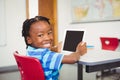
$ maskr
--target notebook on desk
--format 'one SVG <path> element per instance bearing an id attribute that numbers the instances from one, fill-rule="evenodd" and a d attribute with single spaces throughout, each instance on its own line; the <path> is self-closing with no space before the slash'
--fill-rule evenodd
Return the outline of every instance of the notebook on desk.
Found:
<path id="1" fill-rule="evenodd" d="M 80 30 L 70 29 L 66 29 L 64 33 L 63 44 L 62 49 L 62 53 L 63 53 L 67 54 L 68 52 L 68 54 L 72 52 L 75 52 L 76 50 L 77 44 L 81 41 L 83 41 L 84 32 L 86 32 L 84 30 Z"/>

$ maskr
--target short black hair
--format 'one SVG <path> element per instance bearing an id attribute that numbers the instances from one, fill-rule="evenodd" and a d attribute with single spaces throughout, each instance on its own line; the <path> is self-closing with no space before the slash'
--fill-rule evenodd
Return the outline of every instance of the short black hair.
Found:
<path id="1" fill-rule="evenodd" d="M 49 25 L 50 23 L 49 18 L 42 16 L 35 16 L 35 17 L 30 19 L 26 19 L 23 23 L 22 30 L 22 37 L 23 35 L 27 48 L 29 45 L 27 42 L 27 38 L 29 35 L 29 31 L 32 24 L 39 21 L 44 21 L 48 23 Z"/>

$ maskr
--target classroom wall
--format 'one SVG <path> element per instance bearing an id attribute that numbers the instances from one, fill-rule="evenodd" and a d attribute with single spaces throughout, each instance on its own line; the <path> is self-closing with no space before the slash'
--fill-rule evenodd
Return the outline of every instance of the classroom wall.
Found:
<path id="1" fill-rule="evenodd" d="M 72 24 L 71 21 L 71 16 L 70 5 L 70 1 L 72 0 L 58 0 L 58 32 L 59 36 L 58 34 L 59 41 L 64 40 L 61 38 L 64 33 L 63 34 L 64 29 L 68 28 L 79 29 L 85 29 L 84 41 L 86 41 L 88 45 L 91 44 L 89 45 L 94 45 L 96 49 L 97 48 L 100 48 L 100 44 L 99 37 L 101 36 L 116 37 L 120 38 L 120 26 L 119 28 L 120 24 L 120 20 L 118 21 L 103 22 L 87 23 L 82 23 Z"/>
<path id="2" fill-rule="evenodd" d="M 4 36 L 5 36 L 6 39 L 5 44 L 6 45 L 0 46 L 0 67 L 11 66 L 11 65 L 15 65 L 16 63 L 13 56 L 13 52 L 17 50 L 23 54 L 24 52 L 25 54 L 25 44 L 23 39 L 21 35 L 22 24 L 23 22 L 26 18 L 26 5 L 25 1 L 27 0 L 2 0 L 4 1 L 5 13 L 4 20 L 5 18 L 5 27 L 4 25 L 5 29 L 5 35 L 1 35 Z M 0 27 L 2 27 L 1 25 Z"/>
<path id="3" fill-rule="evenodd" d="M 81 29 L 79 30 L 84 29 L 85 31 L 84 39 L 83 41 L 87 42 L 87 45 L 93 45 L 94 47 L 94 49 L 101 49 L 100 37 L 103 36 L 112 37 L 116 37 L 120 38 L 120 21 L 116 21 L 104 22 L 88 23 L 82 23 L 72 24 L 71 21 L 70 3 L 71 0 L 58 0 L 58 37 L 59 39 L 57 40 L 62 41 L 63 39 L 63 35 L 64 35 L 63 31 L 67 28 L 77 29 Z M 62 69 L 61 72 L 60 76 L 61 80 L 77 80 L 77 66 L 76 64 L 72 65 L 64 64 Z M 86 80 L 93 80 L 95 79 L 91 79 L 89 78 L 94 78 L 94 76 L 93 75 L 95 74 L 88 75 L 89 74 L 83 74 L 88 76 L 84 76 L 88 79 L 84 79 Z"/>

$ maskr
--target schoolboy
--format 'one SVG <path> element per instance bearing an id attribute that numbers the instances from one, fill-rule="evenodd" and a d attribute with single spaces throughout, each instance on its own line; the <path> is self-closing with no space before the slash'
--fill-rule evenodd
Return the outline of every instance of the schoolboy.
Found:
<path id="1" fill-rule="evenodd" d="M 23 24 L 22 32 L 22 36 L 24 37 L 26 45 L 27 45 L 27 55 L 30 56 L 38 58 L 42 64 L 43 67 L 46 80 L 58 80 L 59 75 L 59 71 L 63 63 L 64 64 L 73 64 L 77 62 L 79 60 L 80 56 L 84 55 L 87 52 L 86 43 L 80 42 L 76 48 L 76 52 L 72 53 L 69 55 L 64 55 L 58 52 L 54 52 L 59 49 L 59 47 L 53 47 L 53 32 L 52 27 L 49 21 L 49 19 L 43 16 L 36 16 L 36 17 L 29 19 L 25 20 Z M 55 50 L 55 51 L 51 51 L 54 50 Z"/>

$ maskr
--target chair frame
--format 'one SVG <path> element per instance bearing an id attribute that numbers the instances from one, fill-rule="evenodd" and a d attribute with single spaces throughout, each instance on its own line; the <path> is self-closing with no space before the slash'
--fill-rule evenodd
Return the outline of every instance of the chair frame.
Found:
<path id="1" fill-rule="evenodd" d="M 42 66 L 40 62 L 37 58 L 23 55 L 19 54 L 16 50 L 14 53 L 14 56 L 19 70 L 21 75 L 21 80 L 45 80 L 44 72 Z"/>

